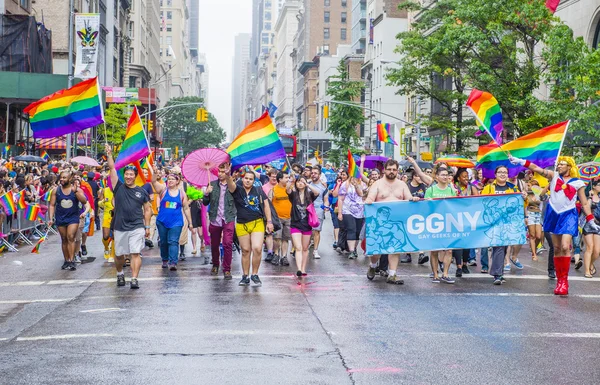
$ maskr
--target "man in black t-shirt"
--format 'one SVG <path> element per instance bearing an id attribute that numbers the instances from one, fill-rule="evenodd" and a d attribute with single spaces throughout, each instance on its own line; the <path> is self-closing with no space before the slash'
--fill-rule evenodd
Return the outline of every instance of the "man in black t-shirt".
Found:
<path id="1" fill-rule="evenodd" d="M 407 169 L 408 172 L 412 171 L 412 177 L 409 183 L 408 182 L 408 187 L 413 197 L 417 197 L 423 199 L 425 195 L 425 191 L 427 190 L 427 184 L 423 183 L 419 175 L 412 169 Z M 429 257 L 425 255 L 423 251 L 419 252 L 418 264 L 420 265 L 429 261 Z M 399 261 L 402 263 L 412 263 L 412 257 L 410 253 L 408 253 Z"/>
<path id="2" fill-rule="evenodd" d="M 110 177 L 113 188 L 115 206 L 114 211 L 114 228 L 115 262 L 117 273 L 117 286 L 125 286 L 123 267 L 126 255 L 130 255 L 132 275 L 130 286 L 133 290 L 139 288 L 138 277 L 142 262 L 140 253 L 144 246 L 144 239 L 149 235 L 150 223 L 152 212 L 149 194 L 143 188 L 135 185 L 135 180 L 138 172 L 136 167 L 129 165 L 124 168 L 124 184 L 119 180 L 112 155 L 112 150 L 107 143 L 106 152 L 110 169 Z"/>

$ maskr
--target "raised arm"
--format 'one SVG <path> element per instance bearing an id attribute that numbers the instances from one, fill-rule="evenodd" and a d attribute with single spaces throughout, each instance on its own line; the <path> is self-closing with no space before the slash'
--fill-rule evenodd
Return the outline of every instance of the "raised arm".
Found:
<path id="1" fill-rule="evenodd" d="M 412 165 L 415 170 L 415 173 L 420 177 L 423 182 L 424 183 L 429 186 L 433 183 L 433 178 L 423 172 L 416 161 L 416 160 L 409 156 L 407 156 L 407 159 Z"/>
<path id="2" fill-rule="evenodd" d="M 160 196 L 164 191 L 166 189 L 166 185 L 159 182 L 160 176 L 160 175 L 156 166 L 155 165 L 154 170 L 153 177 L 151 182 L 153 187 L 158 195 Z"/>
<path id="3" fill-rule="evenodd" d="M 369 181 L 369 180 L 364 174 L 364 166 L 366 159 L 366 154 L 362 154 L 360 160 L 361 158 L 361 164 L 359 170 L 361 178 L 362 181 L 367 184 Z"/>
<path id="4" fill-rule="evenodd" d="M 544 169 L 527 160 L 514 157 L 511 155 L 509 155 L 509 159 L 511 163 L 517 165 L 521 165 L 527 168 L 532 171 L 537 173 L 543 176 L 548 180 L 552 180 L 554 176 L 554 172 L 549 170 Z"/>
<path id="5" fill-rule="evenodd" d="M 229 163 L 224 165 L 224 172 L 227 176 L 227 184 L 229 192 L 233 194 L 235 191 L 237 187 L 236 183 L 234 182 L 232 177 L 231 174 L 231 164 Z"/>
<path id="6" fill-rule="evenodd" d="M 118 181 L 118 177 L 117 172 L 115 168 L 115 164 L 112 155 L 112 149 L 110 145 L 109 144 L 105 144 L 105 150 L 107 158 L 107 162 L 109 166 L 109 175 L 111 183 L 113 188 L 115 187 Z"/>

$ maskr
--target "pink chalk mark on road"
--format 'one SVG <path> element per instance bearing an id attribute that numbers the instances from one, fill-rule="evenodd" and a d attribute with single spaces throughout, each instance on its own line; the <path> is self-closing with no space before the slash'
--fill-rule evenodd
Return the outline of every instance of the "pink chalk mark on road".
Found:
<path id="1" fill-rule="evenodd" d="M 366 368 L 348 369 L 347 372 L 350 373 L 403 373 L 407 370 L 404 369 L 391 367 L 380 367 L 378 368 Z"/>

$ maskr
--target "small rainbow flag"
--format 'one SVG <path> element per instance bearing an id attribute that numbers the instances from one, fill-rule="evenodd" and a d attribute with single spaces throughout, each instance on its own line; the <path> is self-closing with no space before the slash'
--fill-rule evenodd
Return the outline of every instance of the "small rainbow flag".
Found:
<path id="1" fill-rule="evenodd" d="M 227 151 L 231 158 L 232 169 L 236 169 L 243 165 L 260 165 L 268 163 L 274 160 L 285 158 L 286 154 L 280 139 L 267 110 L 260 117 L 249 125 L 236 137 L 228 148 Z"/>
<path id="2" fill-rule="evenodd" d="M 509 173 L 509 177 L 515 177 L 520 172 L 525 170 L 524 166 L 512 164 L 508 158 L 507 152 L 515 157 L 528 160 L 533 163 L 542 168 L 554 166 L 562 148 L 563 143 L 570 121 L 566 121 L 539 130 L 504 144 L 500 148 L 497 144 L 493 143 L 479 147 L 477 158 L 477 168 L 483 170 L 483 176 L 487 178 L 494 178 L 495 168 L 501 165 L 507 167 Z"/>
<path id="3" fill-rule="evenodd" d="M 50 161 L 50 157 L 48 153 L 44 150 L 42 150 L 40 154 L 40 157 L 44 159 L 47 163 L 48 162 Z"/>
<path id="4" fill-rule="evenodd" d="M 48 230 L 36 243 L 31 251 L 31 253 L 39 254 L 39 249 L 41 244 L 47 239 Z"/>
<path id="5" fill-rule="evenodd" d="M 477 136 L 481 135 L 481 132 L 487 132 L 498 145 L 502 144 L 501 134 L 503 130 L 503 123 L 502 112 L 499 104 L 492 94 L 488 92 L 473 89 L 470 94 L 466 104 L 475 116 L 480 132 L 475 134 Z"/>
<path id="6" fill-rule="evenodd" d="M 11 147 L 10 145 L 7 145 L 3 148 L 2 153 L 3 158 L 7 158 L 8 154 L 8 150 L 9 151 Z"/>
<path id="7" fill-rule="evenodd" d="M 398 145 L 391 136 L 390 133 L 391 125 L 388 123 L 384 123 L 378 122 L 377 125 L 378 140 L 385 143 L 389 143 L 394 145 Z"/>
<path id="8" fill-rule="evenodd" d="M 40 207 L 37 205 L 27 205 L 26 212 L 25 211 L 26 218 L 30 221 L 35 221 L 41 216 Z"/>
<path id="9" fill-rule="evenodd" d="M 348 150 L 348 173 L 349 177 L 360 178 L 361 178 L 359 167 L 358 167 L 350 150 Z"/>
<path id="10" fill-rule="evenodd" d="M 287 161 L 283 164 L 282 170 L 281 168 L 281 171 L 285 173 L 289 172 L 289 167 Z"/>
<path id="11" fill-rule="evenodd" d="M 19 210 L 22 210 L 27 208 L 27 204 L 25 200 L 25 191 L 21 191 L 18 198 L 17 205 Z"/>
<path id="12" fill-rule="evenodd" d="M 104 123 L 102 104 L 100 98 L 98 82 L 97 78 L 93 78 L 81 82 L 68 89 L 63 89 L 45 97 L 25 107 L 24 112 L 29 114 L 31 127 L 34 138 L 52 138 L 80 131 Z"/>
<path id="13" fill-rule="evenodd" d="M 106 186 L 106 181 L 105 183 L 104 179 L 100 179 L 98 182 L 98 184 L 99 188 L 104 189 Z"/>
<path id="14" fill-rule="evenodd" d="M 12 191 L 9 191 L 1 197 L 0 198 L 0 204 L 4 207 L 6 215 L 11 215 L 15 213 L 17 211 Z"/>
<path id="15" fill-rule="evenodd" d="M 44 201 L 49 202 L 50 202 L 52 194 L 54 190 L 52 189 L 51 189 L 47 191 L 42 198 Z"/>
<path id="16" fill-rule="evenodd" d="M 600 151 L 599 151 L 593 160 L 593 162 L 599 162 L 600 164 Z"/>
<path id="17" fill-rule="evenodd" d="M 263 174 L 264 172 L 262 165 L 257 165 L 259 166 L 254 167 L 254 171 L 260 174 Z"/>
<path id="18" fill-rule="evenodd" d="M 132 114 L 129 120 L 124 140 L 121 146 L 120 152 L 115 162 L 115 168 L 118 170 L 149 155 L 150 153 L 149 147 L 137 109 L 137 107 L 134 107 Z"/>

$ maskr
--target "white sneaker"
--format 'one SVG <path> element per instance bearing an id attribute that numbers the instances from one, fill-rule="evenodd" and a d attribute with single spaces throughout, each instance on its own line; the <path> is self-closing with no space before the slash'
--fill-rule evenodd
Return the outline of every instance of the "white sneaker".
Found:
<path id="1" fill-rule="evenodd" d="M 315 250 L 313 254 L 313 258 L 316 259 L 321 259 L 321 256 L 319 255 L 317 250 Z"/>

